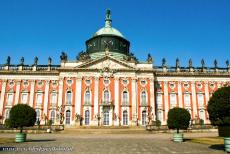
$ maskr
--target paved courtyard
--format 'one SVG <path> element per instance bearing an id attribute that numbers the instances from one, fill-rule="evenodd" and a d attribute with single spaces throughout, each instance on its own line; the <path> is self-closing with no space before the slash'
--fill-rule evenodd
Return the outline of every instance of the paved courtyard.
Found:
<path id="1" fill-rule="evenodd" d="M 22 153 L 43 153 L 47 154 L 52 153 L 58 153 L 62 154 L 67 153 L 91 153 L 95 154 L 100 153 L 123 154 L 127 153 L 134 154 L 144 153 L 159 154 L 184 154 L 219 154 L 226 153 L 218 146 L 213 146 L 189 142 L 177 143 L 170 141 L 172 134 L 163 133 L 159 134 L 76 134 L 72 133 L 62 134 L 64 133 L 58 134 L 52 133 L 54 134 L 28 134 L 28 142 L 22 143 L 14 143 L 0 144 L 1 149 L 0 153 L 18 153 L 19 150 Z M 184 137 L 200 137 L 217 136 L 217 133 L 186 133 Z M 14 137 L 14 134 L 7 134 L 1 133 L 0 137 Z M 7 149 L 3 147 L 11 147 L 11 151 L 2 151 L 5 149 Z M 18 151 L 13 151 L 16 147 Z"/>

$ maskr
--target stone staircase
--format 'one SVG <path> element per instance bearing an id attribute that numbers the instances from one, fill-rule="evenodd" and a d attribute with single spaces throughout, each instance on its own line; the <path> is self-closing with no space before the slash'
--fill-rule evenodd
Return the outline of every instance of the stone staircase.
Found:
<path id="1" fill-rule="evenodd" d="M 82 126 L 78 127 L 77 126 L 73 127 L 65 127 L 65 129 L 59 133 L 70 134 L 68 133 L 73 134 L 146 134 L 151 132 L 147 131 L 146 131 L 145 127 L 125 127 L 119 126 L 121 127 L 109 126 L 103 126 L 97 127 L 99 126 Z"/>

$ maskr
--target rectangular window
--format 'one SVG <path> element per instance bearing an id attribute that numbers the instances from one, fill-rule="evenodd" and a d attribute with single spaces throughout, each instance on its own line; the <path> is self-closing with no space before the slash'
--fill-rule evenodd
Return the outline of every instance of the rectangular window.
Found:
<path id="1" fill-rule="evenodd" d="M 56 93 L 52 93 L 51 98 L 51 104 L 56 104 L 57 93 L 56 95 Z"/>
<path id="2" fill-rule="evenodd" d="M 190 94 L 184 94 L 184 104 L 188 106 L 190 105 Z"/>
<path id="3" fill-rule="evenodd" d="M 162 105 L 162 94 L 157 94 L 157 103 L 158 105 Z"/>
<path id="4" fill-rule="evenodd" d="M 7 95 L 7 103 L 8 105 L 12 105 L 13 101 L 13 94 L 11 93 Z"/>
<path id="5" fill-rule="evenodd" d="M 170 104 L 172 105 L 176 105 L 177 101 L 176 103 L 176 94 L 170 94 Z"/>
<path id="6" fill-rule="evenodd" d="M 22 93 L 22 97 L 21 100 L 23 104 L 26 104 L 27 102 L 28 94 L 26 93 Z"/>
<path id="7" fill-rule="evenodd" d="M 37 93 L 37 103 L 36 101 L 37 105 L 41 105 L 42 103 L 42 93 Z"/>
<path id="8" fill-rule="evenodd" d="M 203 94 L 198 94 L 198 102 L 200 106 L 203 106 L 204 104 L 204 99 Z"/>

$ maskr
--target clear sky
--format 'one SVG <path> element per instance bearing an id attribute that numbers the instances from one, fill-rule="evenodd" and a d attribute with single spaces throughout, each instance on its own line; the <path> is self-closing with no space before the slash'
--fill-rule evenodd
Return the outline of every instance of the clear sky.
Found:
<path id="1" fill-rule="evenodd" d="M 175 65 L 175 61 L 178 56 L 182 66 L 187 66 L 189 58 L 192 58 L 194 66 L 200 66 L 200 61 L 203 57 L 207 66 L 213 66 L 214 59 L 218 59 L 218 65 L 225 67 L 225 61 L 230 58 L 230 0 L 86 0 L 82 1 L 74 0 L 0 0 L 0 64 L 5 63 L 7 56 L 11 56 L 12 63 L 18 64 L 22 56 L 24 56 L 26 64 L 32 64 L 35 56 L 39 58 L 39 64 L 47 64 L 48 57 L 51 56 L 55 64 L 59 64 L 59 59 L 61 51 L 65 51 L 70 59 L 74 60 L 78 52 L 85 49 L 85 41 L 91 37 L 100 28 L 104 26 L 105 11 L 108 7 L 112 12 L 113 27 L 117 28 L 131 43 L 131 50 L 139 60 L 144 61 L 150 52 L 154 59 L 154 65 L 161 65 L 161 60 L 165 57 L 169 65 Z"/>

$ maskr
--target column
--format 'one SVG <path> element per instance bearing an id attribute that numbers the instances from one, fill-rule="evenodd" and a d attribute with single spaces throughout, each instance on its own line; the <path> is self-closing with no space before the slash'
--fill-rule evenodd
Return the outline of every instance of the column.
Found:
<path id="1" fill-rule="evenodd" d="M 182 98 L 182 92 L 181 81 L 178 81 L 178 97 L 179 107 L 183 108 L 181 107 L 183 107 Z"/>
<path id="2" fill-rule="evenodd" d="M 98 101 L 99 87 L 99 77 L 95 77 L 94 80 L 95 83 L 94 86 L 95 84 L 94 89 L 94 112 L 95 122 L 96 120 L 95 125 L 97 125 L 97 120 L 95 116 L 98 114 L 99 116 L 98 111 Z"/>
<path id="3" fill-rule="evenodd" d="M 19 102 L 22 103 L 20 101 L 22 100 L 19 100 L 20 91 L 20 87 L 21 81 L 19 80 L 17 81 L 16 82 L 16 91 L 15 96 L 14 105 L 18 104 Z"/>
<path id="4" fill-rule="evenodd" d="M 4 99 L 6 86 L 6 80 L 3 80 L 2 83 L 1 95 L 0 102 L 0 115 L 3 115 L 3 111 L 4 105 L 3 107 L 4 103 Z"/>
<path id="5" fill-rule="evenodd" d="M 197 107 L 196 103 L 197 105 L 196 100 L 196 96 L 195 83 L 196 82 L 192 81 L 191 84 L 192 97 L 192 101 L 193 113 L 193 118 L 192 116 L 193 120 L 197 115 Z"/>
<path id="6" fill-rule="evenodd" d="M 155 96 L 154 85 L 154 79 L 152 79 L 154 78 L 150 79 L 150 100 L 151 114 L 154 116 L 152 118 L 154 119 L 151 119 L 155 121 L 156 120 L 155 107 L 155 101 L 154 94 Z"/>
<path id="7" fill-rule="evenodd" d="M 35 84 L 35 80 L 32 80 L 31 83 L 30 93 L 29 106 L 33 107 L 34 96 L 35 90 L 34 92 Z"/>
<path id="8" fill-rule="evenodd" d="M 205 108 L 204 106 L 205 110 L 204 109 L 205 113 L 205 117 L 206 117 L 204 120 L 205 125 L 207 123 L 206 119 L 208 114 L 207 111 L 207 107 L 209 99 L 209 94 L 208 81 L 205 81 L 204 85 L 205 83 L 205 101 L 206 99 L 205 104 Z"/>
<path id="9" fill-rule="evenodd" d="M 114 97 L 115 109 L 115 113 L 117 117 L 116 121 L 114 123 L 115 126 L 118 126 L 119 124 L 118 116 L 119 114 L 119 77 L 115 77 L 115 82 L 114 89 L 115 97 L 114 95 L 115 99 Z"/>
<path id="10" fill-rule="evenodd" d="M 82 81 L 82 77 L 77 77 L 76 84 L 76 92 L 75 97 L 76 95 L 75 99 L 76 97 L 75 102 L 75 113 L 81 115 L 81 93 Z"/>
<path id="11" fill-rule="evenodd" d="M 164 113 L 165 111 L 164 116 L 165 114 L 165 119 L 163 121 L 163 125 L 165 125 L 167 120 L 167 115 L 169 110 L 168 101 L 168 82 L 166 81 L 164 81 Z"/>
<path id="12" fill-rule="evenodd" d="M 62 100 L 63 90 L 63 86 L 64 78 L 62 77 L 63 78 L 59 78 L 59 83 L 58 96 L 58 106 L 59 108 L 62 104 Z"/>
<path id="13" fill-rule="evenodd" d="M 136 125 L 137 115 L 137 85 L 136 81 L 137 79 L 136 78 L 132 78 L 132 115 L 133 113 L 132 117 L 133 115 L 132 120 L 132 125 Z"/>
<path id="14" fill-rule="evenodd" d="M 48 105 L 49 91 L 49 85 L 50 81 L 48 79 L 46 82 L 45 89 L 44 102 L 44 115 L 45 113 L 48 117 L 48 108 L 47 110 Z"/>

